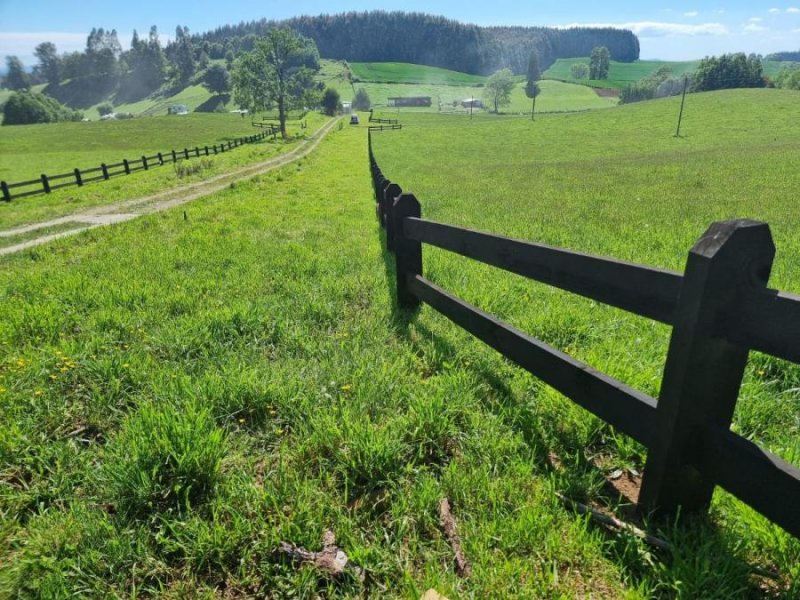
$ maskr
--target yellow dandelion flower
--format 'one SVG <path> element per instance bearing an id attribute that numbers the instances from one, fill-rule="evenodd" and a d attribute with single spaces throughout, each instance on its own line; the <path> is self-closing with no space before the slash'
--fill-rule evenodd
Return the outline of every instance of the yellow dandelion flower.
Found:
<path id="1" fill-rule="evenodd" d="M 346 392 L 351 391 L 352 387 L 352 385 L 350 384 L 345 384 L 340 387 L 341 390 Z"/>

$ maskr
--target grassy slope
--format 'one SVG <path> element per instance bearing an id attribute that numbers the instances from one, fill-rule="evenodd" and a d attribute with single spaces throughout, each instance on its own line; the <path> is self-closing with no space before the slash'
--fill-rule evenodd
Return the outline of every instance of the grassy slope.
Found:
<path id="1" fill-rule="evenodd" d="M 576 80 L 571 77 L 571 66 L 578 63 L 589 64 L 589 58 L 572 58 L 570 59 L 559 59 L 549 68 L 544 72 L 543 77 L 604 88 L 621 89 L 632 83 L 647 77 L 662 67 L 669 67 L 672 71 L 672 76 L 680 77 L 695 70 L 699 64 L 699 60 L 691 61 L 675 61 L 641 60 L 630 63 L 611 62 L 608 80 Z M 764 74 L 771 77 L 775 76 L 785 65 L 791 65 L 791 63 L 782 63 L 778 61 L 763 61 Z"/>
<path id="2" fill-rule="evenodd" d="M 375 108 L 387 110 L 388 97 L 401 96 L 431 96 L 433 104 L 431 108 L 419 109 L 401 109 L 401 112 L 438 112 L 441 101 L 443 112 L 453 112 L 453 102 L 459 102 L 470 97 L 485 98 L 485 90 L 481 84 L 484 78 L 428 67 L 398 63 L 386 63 L 392 66 L 384 70 L 379 67 L 384 63 L 352 63 L 351 67 L 355 75 L 357 67 L 367 64 L 373 67 L 374 81 L 354 83 L 354 89 L 365 88 Z M 584 86 L 568 84 L 556 81 L 541 81 L 542 95 L 537 101 L 537 111 L 550 112 L 566 112 L 605 108 L 617 104 L 615 99 L 601 98 Z M 343 100 L 348 101 L 354 97 L 353 86 L 341 77 L 343 64 L 335 61 L 324 61 L 318 79 L 339 92 Z M 511 105 L 504 108 L 505 112 L 520 113 L 530 111 L 530 100 L 524 96 L 524 83 L 519 83 L 513 92 Z M 421 83 L 397 83 L 402 77 Z M 463 80 L 463 85 L 455 84 Z M 458 107 L 456 112 L 464 112 Z"/>
<path id="3" fill-rule="evenodd" d="M 16 149 L 15 142 L 25 149 L 3 154 L 3 167 L 9 160 L 32 176 L 44 169 L 49 173 L 69 171 L 79 159 L 82 168 L 105 161 L 110 163 L 170 149 L 174 142 L 182 142 L 178 147 L 217 142 L 260 131 L 250 125 L 250 119 L 241 119 L 238 115 L 210 114 L 191 114 L 183 116 L 159 117 L 91 123 L 67 123 L 14 127 L 10 145 L 6 137 L 0 137 L 0 149 L 4 143 Z M 300 130 L 299 122 L 289 122 L 287 141 L 269 139 L 201 160 L 204 168 L 192 176 L 179 176 L 172 164 L 157 168 L 79 187 L 69 187 L 52 193 L 0 204 L 0 229 L 73 213 L 81 209 L 117 201 L 139 197 L 168 188 L 209 178 L 243 165 L 266 160 L 296 147 L 301 141 L 314 133 L 328 118 L 310 112 L 305 118 L 309 128 Z M 15 155 L 27 157 L 28 167 Z"/>
<path id="4" fill-rule="evenodd" d="M 607 537 L 558 505 L 552 491 L 610 503 L 596 467 L 640 466 L 640 451 L 426 308 L 413 319 L 392 310 L 393 264 L 381 251 L 367 174 L 364 128 L 347 127 L 322 143 L 320 152 L 275 174 L 192 204 L 187 221 L 175 210 L 1 260 L 0 411 L 10 426 L 0 429 L 0 595 L 148 595 L 211 597 L 222 590 L 232 595 L 417 597 L 431 585 L 454 597 L 753 597 L 763 592 L 740 559 L 776 566 L 798 581 L 799 544 L 718 493 L 711 523 L 662 531 L 676 549 L 664 563 L 633 537 Z M 457 117 L 405 115 L 406 129 L 376 138 L 379 157 L 390 175 L 418 194 L 429 217 L 675 268 L 710 218 L 746 213 L 774 221 L 779 251 L 776 285 L 798 289 L 796 215 L 790 202 L 798 140 L 789 109 L 796 96 L 745 92 L 693 97 L 687 113 L 687 138 L 671 138 L 672 100 L 580 115 L 550 116 L 537 120 L 479 117 L 469 125 Z M 650 393 L 656 393 L 667 330 L 435 251 L 425 250 L 426 273 L 464 296 Z M 797 368 L 754 357 L 736 427 L 800 461 L 796 420 Z M 350 576 L 334 581 L 277 559 L 272 550 L 283 540 L 317 550 L 326 527 L 367 577 L 365 585 Z M 437 524 L 437 501 L 450 497 L 474 575 L 465 581 L 452 574 L 452 553 Z M 142 475 L 155 463 L 164 478 L 149 496 Z M 178 508 L 172 484 L 189 485 L 189 507 Z M 551 452 L 561 457 L 562 472 L 546 467 Z M 735 130 L 722 115 L 741 115 Z"/>
<path id="5" fill-rule="evenodd" d="M 623 593 L 624 568 L 610 555 L 600 535 L 554 503 L 549 476 L 539 465 L 534 437 L 533 382 L 428 312 L 413 323 L 392 314 L 392 264 L 382 255 L 368 180 L 364 128 L 345 128 L 322 143 L 321 151 L 300 164 L 188 206 L 188 222 L 179 209 L 4 259 L 0 282 L 5 309 L 0 325 L 0 408 L 8 425 L 0 430 L 2 489 L 0 500 L 0 595 L 148 595 L 212 597 L 214 589 L 240 595 L 358 597 L 414 597 L 431 585 L 453 597 L 564 594 L 616 598 Z M 317 549 L 324 529 L 331 528 L 353 563 L 367 570 L 365 585 L 350 575 L 335 581 L 277 559 L 272 552 L 282 540 Z M 474 569 L 473 579 L 460 580 L 452 573 L 450 549 L 437 524 L 437 502 L 449 495 Z M 151 465 L 178 464 L 171 456 L 192 456 L 165 481 L 195 485 L 189 509 L 176 507 L 173 488 L 149 497 L 141 478 Z M 194 460 L 208 469 L 193 471 Z"/>
<path id="6" fill-rule="evenodd" d="M 387 176 L 418 197 L 428 218 L 670 269 L 682 270 L 688 250 L 713 220 L 744 217 L 768 221 L 779 249 L 770 285 L 791 291 L 800 291 L 800 219 L 794 200 L 797 178 L 793 164 L 800 147 L 798 125 L 790 109 L 797 104 L 797 93 L 772 90 L 737 90 L 688 97 L 682 138 L 673 137 L 679 98 L 588 114 L 543 117 L 534 124 L 518 119 L 479 118 L 470 123 L 450 117 L 405 115 L 403 131 L 376 137 L 376 152 Z M 668 328 L 467 262 L 434 249 L 426 252 L 426 269 L 434 281 L 596 367 L 652 395 L 657 395 L 668 339 Z M 800 367 L 753 353 L 735 419 L 735 429 L 800 466 Z M 799 581 L 800 545 L 724 493 L 715 494 L 714 520 L 722 524 L 729 549 L 755 560 L 773 560 Z M 644 454 L 636 445 L 584 422 L 583 430 L 554 425 L 557 451 L 568 453 L 570 464 L 582 464 L 592 457 L 612 469 L 630 463 L 640 470 Z M 581 410 L 559 405 L 551 424 L 582 422 Z M 701 597 L 704 584 L 689 575 L 684 586 L 685 597 Z M 534 393 L 539 407 L 557 401 L 558 395 L 542 387 Z M 709 558 L 719 570 L 727 569 L 724 558 Z M 740 596 L 744 593 L 731 586 L 722 595 Z"/>
<path id="7" fill-rule="evenodd" d="M 543 73 L 544 78 L 549 78 L 606 88 L 621 89 L 632 83 L 649 76 L 661 67 L 668 67 L 672 69 L 673 76 L 678 77 L 695 70 L 700 61 L 670 61 L 642 60 L 631 63 L 623 63 L 611 61 L 608 79 L 599 81 L 585 80 L 576 80 L 571 77 L 571 66 L 578 63 L 588 64 L 588 58 L 574 58 L 572 59 L 559 59 Z"/>
<path id="8" fill-rule="evenodd" d="M 364 82 L 422 83 L 442 85 L 477 86 L 484 84 L 487 78 L 481 76 L 468 74 L 441 68 L 405 63 L 388 63 L 351 63 L 350 66 L 354 77 Z"/>
<path id="9" fill-rule="evenodd" d="M 257 132 L 249 120 L 234 114 L 199 114 L 168 116 L 117 121 L 28 125 L 3 128 L 0 138 L 0 179 L 12 182 L 35 178 L 43 172 L 52 175 L 70 172 L 76 167 L 84 168 L 97 167 L 101 162 L 116 163 L 125 158 L 134 159 L 144 154 L 151 155 L 160 151 L 218 143 Z"/>

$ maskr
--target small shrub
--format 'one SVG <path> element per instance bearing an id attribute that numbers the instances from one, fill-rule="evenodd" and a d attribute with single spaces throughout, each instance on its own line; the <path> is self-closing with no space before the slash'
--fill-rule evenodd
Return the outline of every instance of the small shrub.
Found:
<path id="1" fill-rule="evenodd" d="M 589 74 L 589 66 L 584 63 L 576 63 L 571 66 L 571 75 L 573 79 L 584 79 L 588 78 Z"/>
<path id="2" fill-rule="evenodd" d="M 12 94 L 3 107 L 3 125 L 43 123 L 66 121 L 80 121 L 83 117 L 82 113 L 73 110 L 61 104 L 55 99 L 40 93 L 30 92 L 25 91 Z"/>
<path id="3" fill-rule="evenodd" d="M 193 175 L 212 168 L 214 163 L 212 159 L 205 158 L 198 161 L 188 161 L 174 164 L 174 169 L 177 177 L 182 179 L 182 178 Z"/>
<path id="4" fill-rule="evenodd" d="M 357 91 L 352 104 L 353 108 L 357 110 L 369 110 L 371 106 L 371 101 L 367 92 L 365 88 L 359 88 Z"/>
<path id="5" fill-rule="evenodd" d="M 179 406 L 158 406 L 152 403 L 143 404 L 138 411 L 127 419 L 118 435 L 111 443 L 106 464 L 106 471 L 119 511 L 128 516 L 143 516 L 171 510 L 182 511 L 197 505 L 212 494 L 220 476 L 220 464 L 225 451 L 225 439 L 222 430 L 218 429 L 209 410 L 193 401 Z"/>
<path id="6" fill-rule="evenodd" d="M 113 106 L 110 102 L 106 102 L 97 106 L 97 110 L 100 116 L 103 116 L 111 114 L 114 112 Z"/>

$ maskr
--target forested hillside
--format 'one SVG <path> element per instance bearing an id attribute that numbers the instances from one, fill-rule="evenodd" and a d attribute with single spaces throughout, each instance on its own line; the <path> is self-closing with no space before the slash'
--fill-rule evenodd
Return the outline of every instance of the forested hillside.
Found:
<path id="1" fill-rule="evenodd" d="M 195 36 L 195 44 L 219 44 L 235 53 L 251 45 L 255 37 L 278 25 L 287 25 L 315 41 L 322 57 L 344 59 L 357 62 L 405 62 L 440 67 L 475 74 L 488 74 L 502 67 L 509 67 L 516 73 L 524 73 L 532 48 L 538 51 L 542 68 L 548 68 L 557 58 L 586 57 L 595 46 L 607 46 L 614 60 L 624 62 L 636 61 L 640 55 L 638 38 L 628 30 L 579 28 L 557 29 L 541 27 L 481 27 L 422 13 L 372 11 L 359 13 L 353 12 L 312 17 L 304 16 L 280 22 L 265 19 L 220 27 L 213 31 Z"/>

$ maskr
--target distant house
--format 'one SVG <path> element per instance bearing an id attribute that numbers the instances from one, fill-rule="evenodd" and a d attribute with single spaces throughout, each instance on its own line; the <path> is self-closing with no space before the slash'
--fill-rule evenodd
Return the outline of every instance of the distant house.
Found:
<path id="1" fill-rule="evenodd" d="M 347 115 L 351 114 L 352 110 L 352 103 L 350 102 L 342 102 L 342 114 Z"/>
<path id="2" fill-rule="evenodd" d="M 461 106 L 464 108 L 483 108 L 483 104 L 481 100 L 473 98 L 468 98 L 470 99 L 465 99 L 461 101 Z"/>
<path id="3" fill-rule="evenodd" d="M 393 107 L 428 107 L 432 106 L 432 102 L 431 97 L 390 97 L 388 100 L 388 106 Z"/>
<path id="4" fill-rule="evenodd" d="M 183 115 L 188 114 L 188 109 L 187 105 L 183 104 L 175 104 L 168 107 L 168 114 Z"/>

